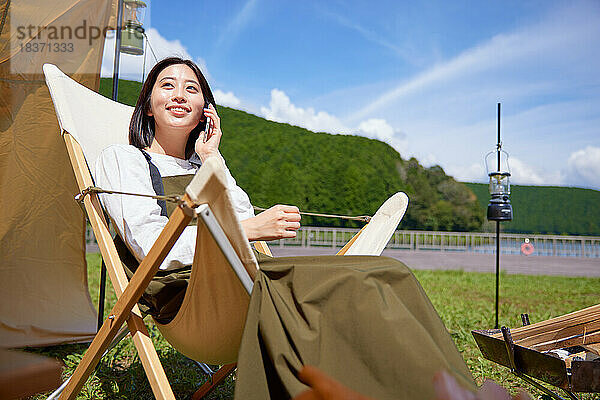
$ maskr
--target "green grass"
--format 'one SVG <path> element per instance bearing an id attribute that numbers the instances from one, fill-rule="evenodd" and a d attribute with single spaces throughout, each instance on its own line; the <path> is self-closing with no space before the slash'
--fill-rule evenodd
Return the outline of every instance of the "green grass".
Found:
<path id="1" fill-rule="evenodd" d="M 539 398 L 540 393 L 513 376 L 508 369 L 483 359 L 470 332 L 474 329 L 492 328 L 495 322 L 494 305 L 495 279 L 493 274 L 477 273 L 458 271 L 413 271 L 426 291 L 449 331 L 479 385 L 489 377 L 514 392 L 521 386 Z M 573 278 L 542 276 L 511 275 L 503 274 L 501 278 L 501 295 L 500 324 L 512 327 L 520 326 L 520 313 L 529 313 L 532 323 L 596 304 L 600 290 L 600 278 Z M 153 395 L 131 340 L 125 339 L 102 360 L 96 372 L 84 387 L 78 399 L 152 399 Z M 167 344 L 153 324 L 149 323 L 151 336 L 177 398 L 188 398 L 206 378 L 195 365 Z M 85 351 L 87 345 L 66 345 L 32 350 L 36 352 L 61 359 L 66 366 L 64 377 L 71 374 Z M 98 297 L 100 256 L 91 253 L 87 257 L 89 268 L 88 272 L 90 291 L 95 305 Z M 233 399 L 234 382 L 231 377 L 207 398 L 212 399 Z M 107 288 L 107 308 L 114 304 L 116 298 L 109 284 Z M 33 397 L 33 399 L 43 399 L 47 397 L 48 393 Z M 593 395 L 584 395 L 583 399 L 592 399 Z"/>
<path id="2" fill-rule="evenodd" d="M 414 271 L 451 334 L 478 384 L 481 385 L 485 379 L 492 379 L 514 392 L 520 387 L 539 397 L 541 393 L 511 374 L 508 369 L 491 362 L 483 358 L 470 332 L 474 329 L 494 328 L 495 319 L 495 275 L 488 273 L 477 273 L 458 271 Z M 500 278 L 500 310 L 499 324 L 511 327 L 521 326 L 520 313 L 528 313 L 533 323 L 590 306 L 598 303 L 598 294 L 600 290 L 600 278 L 579 278 L 548 276 L 535 276 L 502 274 Z M 584 399 L 598 398 L 597 396 L 587 395 Z"/>

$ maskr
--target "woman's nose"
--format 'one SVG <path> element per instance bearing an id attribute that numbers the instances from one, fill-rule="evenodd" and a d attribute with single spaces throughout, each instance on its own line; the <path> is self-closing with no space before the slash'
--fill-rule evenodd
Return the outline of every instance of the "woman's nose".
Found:
<path id="1" fill-rule="evenodd" d="M 187 101 L 185 88 L 183 86 L 179 86 L 174 90 L 172 100 L 175 101 L 179 102 L 183 102 Z"/>

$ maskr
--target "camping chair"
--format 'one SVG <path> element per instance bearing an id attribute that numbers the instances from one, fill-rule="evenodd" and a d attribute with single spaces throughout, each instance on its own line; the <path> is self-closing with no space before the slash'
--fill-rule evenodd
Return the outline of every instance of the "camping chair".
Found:
<path id="1" fill-rule="evenodd" d="M 233 370 L 246 314 L 249 297 L 258 265 L 238 221 L 225 188 L 223 166 L 216 157 L 205 162 L 187 188 L 186 193 L 152 248 L 142 262 L 129 282 L 123 269 L 96 191 L 90 190 L 94 185 L 86 160 L 95 160 L 103 148 L 116 143 L 126 143 L 126 134 L 133 108 L 110 100 L 88 89 L 69 78 L 53 65 L 46 64 L 43 69 L 78 185 L 86 212 L 95 235 L 118 300 L 62 393 L 61 398 L 74 398 L 83 385 L 122 325 L 126 322 L 156 398 L 175 399 L 149 335 L 141 314 L 136 304 L 164 258 L 185 227 L 196 213 L 193 209 L 198 208 L 198 235 L 191 277 L 180 311 L 172 321 L 165 325 L 156 322 L 157 327 L 168 342 L 185 355 L 193 359 L 226 365 L 217 372 L 212 382 L 200 388 L 194 398 L 206 393 Z M 388 200 L 375 215 L 370 223 L 341 250 L 339 254 L 380 254 L 405 212 L 408 200 L 405 194 L 398 193 Z M 258 243 L 257 250 L 270 254 L 266 244 Z M 209 296 L 205 300 L 198 301 L 198 296 Z"/>
<path id="2" fill-rule="evenodd" d="M 126 133 L 133 108 L 116 103 L 86 88 L 69 78 L 53 65 L 44 65 L 44 72 L 48 83 L 70 159 L 81 191 L 94 185 L 86 161 L 95 159 L 101 150 L 111 144 L 126 142 Z M 96 193 L 92 193 L 84 197 L 83 202 L 117 296 L 121 299 L 129 283 L 122 266 Z M 140 314 L 138 307 L 134 306 L 131 313 L 123 310 L 121 318 L 125 317 L 139 355 L 155 395 L 159 398 L 174 398 L 174 397 Z M 171 236 L 165 234 L 170 248 L 178 236 L 177 230 L 184 229 L 179 225 L 189 218 L 178 212 L 180 223 L 175 231 L 168 232 Z M 200 389 L 207 390 L 218 384 L 218 378 L 224 379 L 234 367 L 228 364 L 225 369 L 216 373 L 211 385 Z M 250 275 L 246 273 L 244 278 L 247 288 L 235 297 L 240 301 L 245 297 L 246 303 L 251 282 Z M 179 340 L 176 332 L 172 332 L 167 326 L 159 326 L 167 341 L 171 335 L 171 343 Z M 256 263 L 248 248 L 245 252 L 245 258 L 249 260 L 247 267 L 253 274 L 256 269 Z M 153 276 L 156 269 L 168 251 L 165 247 L 155 260 L 154 272 L 148 276 Z M 122 323 L 113 312 L 109 318 L 111 325 L 120 327 Z M 238 321 L 240 336 L 245 314 L 243 306 Z M 97 339 L 101 337 L 104 329 L 100 329 Z M 74 382 L 78 377 L 76 373 L 70 381 Z M 103 345 L 96 358 L 105 350 Z M 134 305 L 137 301 L 139 294 L 132 300 Z M 186 199 L 191 206 L 198 205 Z M 141 287 L 142 291 L 147 286 L 147 282 Z M 93 360 L 91 364 L 96 364 L 98 360 Z M 149 264 L 151 257 L 146 257 Z M 91 346 L 89 354 L 94 350 Z M 114 336 L 112 332 L 107 336 Z M 85 382 L 86 375 L 81 383 Z M 69 384 L 65 392 L 69 390 Z"/>

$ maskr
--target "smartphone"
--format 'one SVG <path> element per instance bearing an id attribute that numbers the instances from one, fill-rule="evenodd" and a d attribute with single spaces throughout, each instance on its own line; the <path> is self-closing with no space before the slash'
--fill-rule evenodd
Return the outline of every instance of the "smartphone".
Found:
<path id="1" fill-rule="evenodd" d="M 212 135 L 214 126 L 212 120 L 207 115 L 206 119 L 206 123 L 205 130 L 206 134 L 204 138 L 204 142 L 208 141 Z M 208 109 L 210 104 L 210 102 L 206 102 L 205 105 L 204 109 Z"/>

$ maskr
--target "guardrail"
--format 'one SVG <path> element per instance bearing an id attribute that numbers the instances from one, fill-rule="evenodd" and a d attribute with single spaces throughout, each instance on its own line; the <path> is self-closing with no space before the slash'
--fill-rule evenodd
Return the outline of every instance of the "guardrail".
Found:
<path id="1" fill-rule="evenodd" d="M 481 254 L 494 254 L 496 246 L 496 238 L 495 233 L 451 232 L 419 231 L 398 230 L 394 234 L 386 248 L 391 249 L 419 251 L 461 252 Z M 501 254 L 521 254 L 521 247 L 527 238 L 533 247 L 532 256 L 548 256 L 600 258 L 600 237 L 550 235 L 506 234 L 502 233 L 500 237 L 501 241 Z M 340 248 L 346 243 L 357 233 L 359 229 L 320 227 L 300 227 L 296 238 L 269 242 L 269 246 L 331 247 Z M 95 247 L 95 240 L 89 225 L 86 234 L 86 242 L 91 250 Z"/>
<path id="2" fill-rule="evenodd" d="M 386 248 L 391 249 L 424 251 L 466 252 L 470 253 L 491 254 L 495 252 L 496 244 L 496 233 L 450 232 L 416 231 L 399 230 L 395 232 Z M 507 234 L 500 234 L 501 254 L 521 254 L 521 247 L 527 238 L 533 248 L 531 255 L 574 257 L 600 258 L 600 237 L 549 235 Z M 284 246 L 327 247 L 340 248 L 357 233 L 359 229 L 310 227 L 301 227 L 295 239 L 284 239 L 269 243 L 270 246 Z"/>

